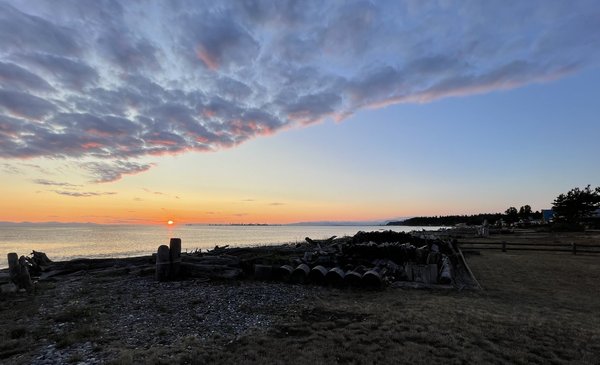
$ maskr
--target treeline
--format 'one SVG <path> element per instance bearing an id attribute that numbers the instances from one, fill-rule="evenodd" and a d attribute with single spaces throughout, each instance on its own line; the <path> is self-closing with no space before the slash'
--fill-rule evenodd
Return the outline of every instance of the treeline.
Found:
<path id="1" fill-rule="evenodd" d="M 400 225 L 409 226 L 453 226 L 458 224 L 477 225 L 481 225 L 487 219 L 488 223 L 492 224 L 503 217 L 504 215 L 500 213 L 488 214 L 464 215 L 436 216 L 426 217 L 415 217 L 407 219 L 403 221 L 392 221 L 385 224 L 388 226 L 396 226 Z"/>
<path id="2" fill-rule="evenodd" d="M 575 231 L 590 228 L 600 228 L 600 186 L 593 188 L 588 184 L 584 189 L 576 187 L 565 193 L 559 195 L 552 203 L 552 217 L 549 218 L 553 229 L 557 231 L 562 230 Z M 467 215 L 459 215 L 420 217 L 414 217 L 406 220 L 388 222 L 386 226 L 395 226 L 399 225 L 410 226 L 453 226 L 458 224 L 481 225 L 486 220 L 491 225 L 502 223 L 511 225 L 516 223 L 527 225 L 531 223 L 542 221 L 542 213 L 539 211 L 533 212 L 530 205 L 525 205 L 518 208 L 510 207 L 503 213 Z"/>
<path id="3" fill-rule="evenodd" d="M 517 221 L 521 218 L 525 219 L 538 220 L 542 218 L 542 213 L 538 211 L 539 212 L 529 212 L 528 216 L 517 217 L 513 216 L 512 211 L 508 214 L 496 213 L 490 213 L 471 215 L 456 215 L 442 216 L 420 217 L 415 217 L 402 221 L 392 221 L 385 224 L 388 226 L 395 226 L 399 225 L 408 226 L 453 226 L 458 224 L 477 225 L 481 225 L 487 219 L 488 224 L 492 225 L 501 220 L 505 222 L 513 222 Z"/>

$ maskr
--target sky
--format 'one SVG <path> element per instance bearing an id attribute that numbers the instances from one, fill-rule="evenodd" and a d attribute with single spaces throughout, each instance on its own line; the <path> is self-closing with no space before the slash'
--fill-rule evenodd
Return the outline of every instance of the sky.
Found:
<path id="1" fill-rule="evenodd" d="M 531 205 L 534 210 L 549 208 L 554 198 L 573 187 L 600 186 L 600 4 L 596 1 L 212 1 L 0 1 L 0 221 L 126 223 L 161 224 L 169 220 L 181 223 L 287 223 L 307 221 L 381 221 L 413 216 L 501 212 L 510 206 Z"/>

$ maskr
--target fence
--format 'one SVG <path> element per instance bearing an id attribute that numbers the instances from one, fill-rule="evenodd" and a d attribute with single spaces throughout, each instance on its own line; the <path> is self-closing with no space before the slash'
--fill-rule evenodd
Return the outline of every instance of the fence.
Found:
<path id="1" fill-rule="evenodd" d="M 571 244 L 555 243 L 546 243 L 542 244 L 538 243 L 511 243 L 504 241 L 502 242 L 459 242 L 460 248 L 463 250 L 468 250 L 472 249 L 477 250 L 501 250 L 502 252 L 513 251 L 539 251 L 562 252 L 569 252 L 576 256 L 577 253 L 600 254 L 600 245 L 594 245 L 570 243 Z"/>

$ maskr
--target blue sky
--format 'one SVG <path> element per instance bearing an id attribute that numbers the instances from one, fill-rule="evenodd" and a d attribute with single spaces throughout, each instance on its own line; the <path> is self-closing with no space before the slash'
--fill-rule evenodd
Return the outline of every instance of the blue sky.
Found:
<path id="1" fill-rule="evenodd" d="M 555 196 L 573 187 L 600 184 L 598 164 L 600 63 L 600 5 L 594 1 L 428 1 L 221 1 L 126 2 L 110 1 L 0 1 L 0 164 L 5 194 L 14 196 L 1 215 L 3 220 L 44 220 L 57 198 L 65 208 L 56 219 L 71 220 L 90 215 L 87 206 L 105 207 L 100 221 L 153 220 L 168 211 L 189 221 L 268 221 L 380 219 L 423 214 L 447 214 L 503 211 L 510 205 L 530 204 L 535 209 L 548 208 Z M 35 201 L 32 211 L 14 210 Z M 137 208 L 124 210 L 133 201 Z"/>

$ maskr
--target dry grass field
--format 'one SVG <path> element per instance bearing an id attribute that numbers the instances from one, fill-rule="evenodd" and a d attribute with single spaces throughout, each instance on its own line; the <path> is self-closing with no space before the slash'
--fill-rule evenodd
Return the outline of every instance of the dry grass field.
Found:
<path id="1" fill-rule="evenodd" d="M 155 304 L 140 309 L 163 317 L 163 329 L 156 323 L 146 323 L 154 330 L 149 334 L 169 340 L 131 345 L 125 340 L 133 334 L 126 328 L 108 337 L 102 332 L 109 319 L 130 314 L 114 312 L 125 303 L 136 303 L 139 293 L 104 285 L 101 293 L 93 288 L 103 282 L 124 280 L 120 276 L 109 278 L 86 278 L 86 289 L 61 291 L 62 282 L 43 287 L 36 296 L 5 297 L 0 300 L 0 318 L 3 324 L 0 333 L 0 363 L 30 363 L 48 345 L 71 350 L 64 362 L 85 363 L 93 353 L 96 362 L 118 364 L 154 363 L 159 364 L 184 363 L 203 364 L 207 363 L 364 364 L 378 363 L 445 364 L 479 363 L 504 364 L 600 364 L 600 255 L 573 255 L 566 253 L 481 251 L 480 255 L 468 255 L 466 259 L 484 290 L 476 291 L 386 289 L 382 291 L 355 291 L 310 287 L 302 299 L 288 305 L 275 302 L 243 310 L 269 313 L 269 326 L 258 325 L 240 333 L 227 332 L 207 337 L 197 336 L 192 333 L 171 333 L 177 319 L 168 317 L 168 309 Z M 47 298 L 54 298 L 59 293 L 64 306 L 43 304 Z M 539 237 L 543 241 L 550 239 L 573 240 L 572 235 Z M 202 305 L 201 293 L 199 298 L 180 304 L 187 306 Z M 65 323 L 63 332 L 56 332 L 56 323 Z M 245 287 L 240 283 L 219 285 Z M 200 332 L 208 329 L 193 326 Z M 82 305 L 68 307 L 74 302 Z"/>
<path id="2" fill-rule="evenodd" d="M 600 256 L 575 256 L 564 254 L 538 254 L 528 253 L 508 254 L 487 252 L 479 256 L 468 257 L 472 269 L 485 289 L 481 292 L 427 291 L 390 289 L 380 293 L 331 291 L 321 292 L 285 323 L 264 333 L 240 339 L 225 346 L 225 351 L 217 347 L 202 347 L 187 359 L 202 362 L 298 363 L 415 363 L 420 364 L 439 363 L 458 364 L 463 363 L 562 364 L 571 363 L 594 364 L 600 363 Z"/>

